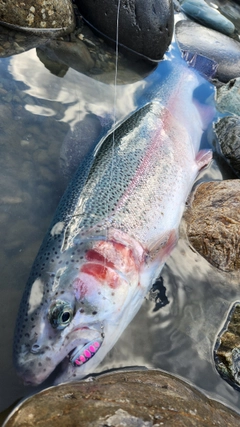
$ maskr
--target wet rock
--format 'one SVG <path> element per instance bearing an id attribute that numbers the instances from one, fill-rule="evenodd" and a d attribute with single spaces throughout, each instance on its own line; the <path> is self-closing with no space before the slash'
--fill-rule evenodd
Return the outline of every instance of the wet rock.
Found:
<path id="1" fill-rule="evenodd" d="M 208 27 L 221 32 L 227 35 L 231 35 L 235 32 L 235 27 L 233 23 L 222 15 L 221 13 L 212 7 L 211 7 L 203 0 L 183 0 L 181 5 L 181 9 L 188 15 L 193 18 L 200 23 Z"/>
<path id="2" fill-rule="evenodd" d="M 17 29 L 21 29 L 25 31 L 31 30 L 29 31 L 36 33 L 44 33 L 45 30 L 51 29 L 51 31 L 57 33 L 58 35 L 72 32 L 75 26 L 75 21 L 72 3 L 71 0 L 36 0 L 33 2 L 30 0 L 26 0 L 23 2 L 15 0 L 15 1 L 7 1 L 2 0 L 0 3 L 0 22 L 13 28 Z"/>
<path id="3" fill-rule="evenodd" d="M 240 180 L 227 180 L 216 182 L 206 182 L 201 184 L 196 188 L 189 206 L 186 210 L 184 216 L 186 223 L 186 230 L 188 239 L 191 246 L 214 266 L 226 272 L 239 270 L 240 266 Z"/>
<path id="4" fill-rule="evenodd" d="M 34 160 L 37 164 L 48 165 L 49 163 L 49 157 L 48 153 L 46 149 L 37 149 L 34 153 L 34 157 L 33 155 Z"/>
<path id="5" fill-rule="evenodd" d="M 213 0 L 206 0 L 207 3 L 211 6 L 213 6 L 226 17 L 233 23 L 238 33 L 239 35 L 240 33 L 240 1 L 238 0 L 226 0 L 228 1 L 217 0 L 211 1 Z"/>
<path id="6" fill-rule="evenodd" d="M 97 80 L 110 84 L 115 83 L 116 65 L 116 53 L 115 49 L 107 45 L 103 40 L 96 36 L 80 17 L 78 19 L 78 27 L 75 32 L 71 34 L 70 39 L 61 41 L 59 40 L 51 40 L 36 49 L 39 58 L 52 73 L 60 77 L 64 76 L 69 68 L 75 69 L 76 71 L 84 73 Z M 155 64 L 144 61 L 143 59 L 136 55 L 132 54 L 130 58 L 126 58 L 123 54 L 119 52 L 118 57 L 118 61 L 117 84 L 123 84 L 135 82 L 143 78 L 151 72 L 155 68 Z"/>
<path id="7" fill-rule="evenodd" d="M 223 156 L 236 174 L 236 175 L 240 177 L 240 117 L 227 116 L 219 120 L 214 126 L 221 152 Z"/>
<path id="8" fill-rule="evenodd" d="M 229 83 L 218 88 L 217 87 L 216 98 L 216 104 L 219 111 L 224 113 L 227 112 L 238 115 L 240 116 L 240 78 L 236 78 L 229 81 Z"/>
<path id="9" fill-rule="evenodd" d="M 216 344 L 214 350 L 214 358 L 216 367 L 220 375 L 231 385 L 239 390 L 240 390 L 240 302 L 236 302 L 231 308 L 228 314 L 223 328 L 219 334 L 217 338 Z"/>
<path id="10" fill-rule="evenodd" d="M 194 22 L 187 20 L 177 22 L 175 29 L 176 39 L 179 47 L 186 56 L 186 53 L 191 54 L 191 59 L 192 63 L 190 65 L 194 66 L 194 59 L 198 55 L 208 58 L 216 64 L 215 73 L 213 77 L 221 82 L 227 82 L 236 77 L 240 77 L 240 43 L 237 41 L 232 39 L 227 36 L 216 31 L 202 26 Z"/>
<path id="11" fill-rule="evenodd" d="M 69 35 L 61 37 L 61 40 L 51 38 L 37 36 L 27 33 L 16 31 L 0 26 L 0 57 L 5 57 L 25 51 L 35 47 L 40 60 L 49 71 L 59 77 L 64 77 L 70 67 L 79 72 L 84 73 L 93 78 L 109 84 L 114 83 L 116 70 L 116 54 L 115 49 L 107 45 L 103 40 L 96 36 L 80 17 L 78 17 L 78 25 L 74 32 Z M 142 79 L 155 69 L 156 64 L 147 62 L 140 57 L 132 53 L 129 59 L 119 52 L 118 59 L 118 64 L 117 83 L 122 84 L 131 83 Z M 9 103 L 12 99 L 12 94 L 3 90 L 3 98 Z"/>
<path id="12" fill-rule="evenodd" d="M 50 42 L 46 45 L 42 47 L 37 48 L 37 53 L 39 58 L 51 72 L 56 75 L 56 74 L 61 77 L 65 74 L 69 66 L 79 72 L 84 73 L 94 67 L 94 62 L 85 44 L 80 40 L 73 42 L 55 40 Z M 56 73 L 56 66 L 58 63 L 58 68 L 61 64 L 64 66 L 59 68 L 65 70 L 65 73 Z M 52 66 L 54 68 L 52 71 Z"/>
<path id="13" fill-rule="evenodd" d="M 119 24 L 119 30 L 118 39 L 120 44 L 146 57 L 157 61 L 161 59 L 171 42 L 173 31 L 173 8 L 171 0 L 163 0 L 160 2 L 156 0 L 128 0 L 120 3 Z M 78 7 L 84 18 L 99 31 L 104 35 L 112 40 L 116 40 L 116 30 L 118 2 L 111 0 L 105 0 L 99 3 L 93 0 L 77 0 Z"/>
<path id="14" fill-rule="evenodd" d="M 39 46 L 41 47 L 36 47 L 36 52 L 39 59 L 50 72 L 56 76 L 61 78 L 65 76 L 69 68 L 67 65 L 60 62 L 58 60 L 50 59 L 45 51 L 44 46 Z"/>
<path id="15" fill-rule="evenodd" d="M 231 427 L 240 423 L 240 416 L 216 401 L 212 401 L 184 382 L 170 375 L 157 371 L 141 371 L 116 372 L 98 377 L 92 381 L 84 381 L 65 384 L 45 390 L 23 402 L 13 413 L 5 423 L 4 427 L 50 426 L 54 427 L 60 424 L 65 426 L 98 427 L 118 427 L 122 426 L 141 427 L 151 427 L 163 425 L 170 426 L 181 426 L 188 427 L 193 426 L 206 427 L 216 425 L 227 427 Z"/>
<path id="16" fill-rule="evenodd" d="M 43 45 L 49 39 L 40 37 L 36 35 L 31 34 L 31 35 L 27 32 L 23 32 L 16 30 L 0 25 L 0 57 L 6 57 L 27 51 L 38 46 L 39 45 Z"/>

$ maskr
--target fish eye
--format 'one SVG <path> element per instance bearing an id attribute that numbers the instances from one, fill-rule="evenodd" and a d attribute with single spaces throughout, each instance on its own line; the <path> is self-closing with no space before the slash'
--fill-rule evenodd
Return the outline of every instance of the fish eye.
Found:
<path id="1" fill-rule="evenodd" d="M 59 330 L 63 329 L 68 326 L 71 321 L 73 317 L 73 309 L 69 303 L 65 301 L 60 300 L 56 300 L 50 307 L 48 314 L 48 318 L 51 325 L 54 329 L 59 329 Z"/>
<path id="2" fill-rule="evenodd" d="M 61 319 L 62 321 L 62 323 L 64 323 L 68 322 L 70 317 L 70 313 L 69 311 L 65 311 L 62 315 Z"/>

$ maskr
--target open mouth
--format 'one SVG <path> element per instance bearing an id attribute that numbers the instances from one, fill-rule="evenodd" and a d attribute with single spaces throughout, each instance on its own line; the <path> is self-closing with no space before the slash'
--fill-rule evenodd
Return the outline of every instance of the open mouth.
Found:
<path id="1" fill-rule="evenodd" d="M 79 347 L 79 346 L 70 352 L 69 356 L 70 362 L 73 366 L 77 367 L 82 365 L 84 364 L 92 358 L 97 353 L 101 346 L 103 342 L 103 336 L 101 336 L 101 338 L 93 340 L 89 342 L 83 346 Z"/>

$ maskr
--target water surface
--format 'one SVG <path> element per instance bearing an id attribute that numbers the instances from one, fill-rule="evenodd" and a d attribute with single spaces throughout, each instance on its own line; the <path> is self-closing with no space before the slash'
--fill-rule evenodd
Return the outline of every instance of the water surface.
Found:
<path id="1" fill-rule="evenodd" d="M 15 321 L 19 304 L 31 266 L 62 194 L 67 184 L 60 166 L 60 153 L 67 133 L 89 113 L 104 119 L 111 117 L 115 109 L 117 121 L 122 119 L 153 96 L 161 82 L 167 81 L 168 73 L 174 65 L 171 53 L 148 78 L 130 84 L 116 86 L 116 105 L 114 105 L 114 86 L 103 83 L 70 69 L 63 78 L 56 77 L 47 70 L 36 55 L 36 49 L 27 52 L 0 60 L 0 227 L 1 245 L 0 249 L 1 281 L 0 288 L 1 314 L 0 331 L 1 343 L 0 366 L 0 412 L 18 399 L 40 390 L 41 386 L 34 389 L 24 386 L 18 378 L 12 365 L 12 344 Z M 238 275 L 220 273 L 189 248 L 184 238 L 180 238 L 178 245 L 163 270 L 162 275 L 169 304 L 154 313 L 154 302 L 146 299 L 140 311 L 112 350 L 95 372 L 134 365 L 159 368 L 182 377 L 210 396 L 227 404 L 240 412 L 240 394 L 220 378 L 214 366 L 212 351 L 217 333 L 221 329 L 223 321 L 232 302 L 240 298 Z M 200 179 L 225 179 L 232 176 L 227 167 L 217 164 L 215 160 L 209 169 L 201 173 Z M 214 90 L 207 82 L 198 93 L 199 100 L 211 104 Z M 204 145 L 209 144 L 204 138 Z"/>

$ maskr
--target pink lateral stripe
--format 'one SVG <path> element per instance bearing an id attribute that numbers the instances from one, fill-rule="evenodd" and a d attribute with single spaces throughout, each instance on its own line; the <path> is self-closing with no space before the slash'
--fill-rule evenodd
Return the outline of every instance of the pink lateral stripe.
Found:
<path id="1" fill-rule="evenodd" d="M 159 129 L 155 132 L 153 140 L 151 144 L 146 151 L 145 156 L 142 162 L 136 170 L 135 174 L 133 178 L 128 187 L 123 195 L 120 199 L 114 211 L 115 212 L 125 203 L 126 199 L 130 196 L 134 189 L 139 183 L 143 178 L 144 172 L 149 170 L 148 166 L 150 162 L 152 157 L 155 157 L 155 153 L 159 146 L 164 145 L 161 136 L 161 132 L 166 128 L 170 128 L 170 123 L 167 123 L 168 119 L 168 112 L 169 114 L 170 120 L 172 116 L 168 110 L 164 106 L 160 113 L 161 117 Z"/>

